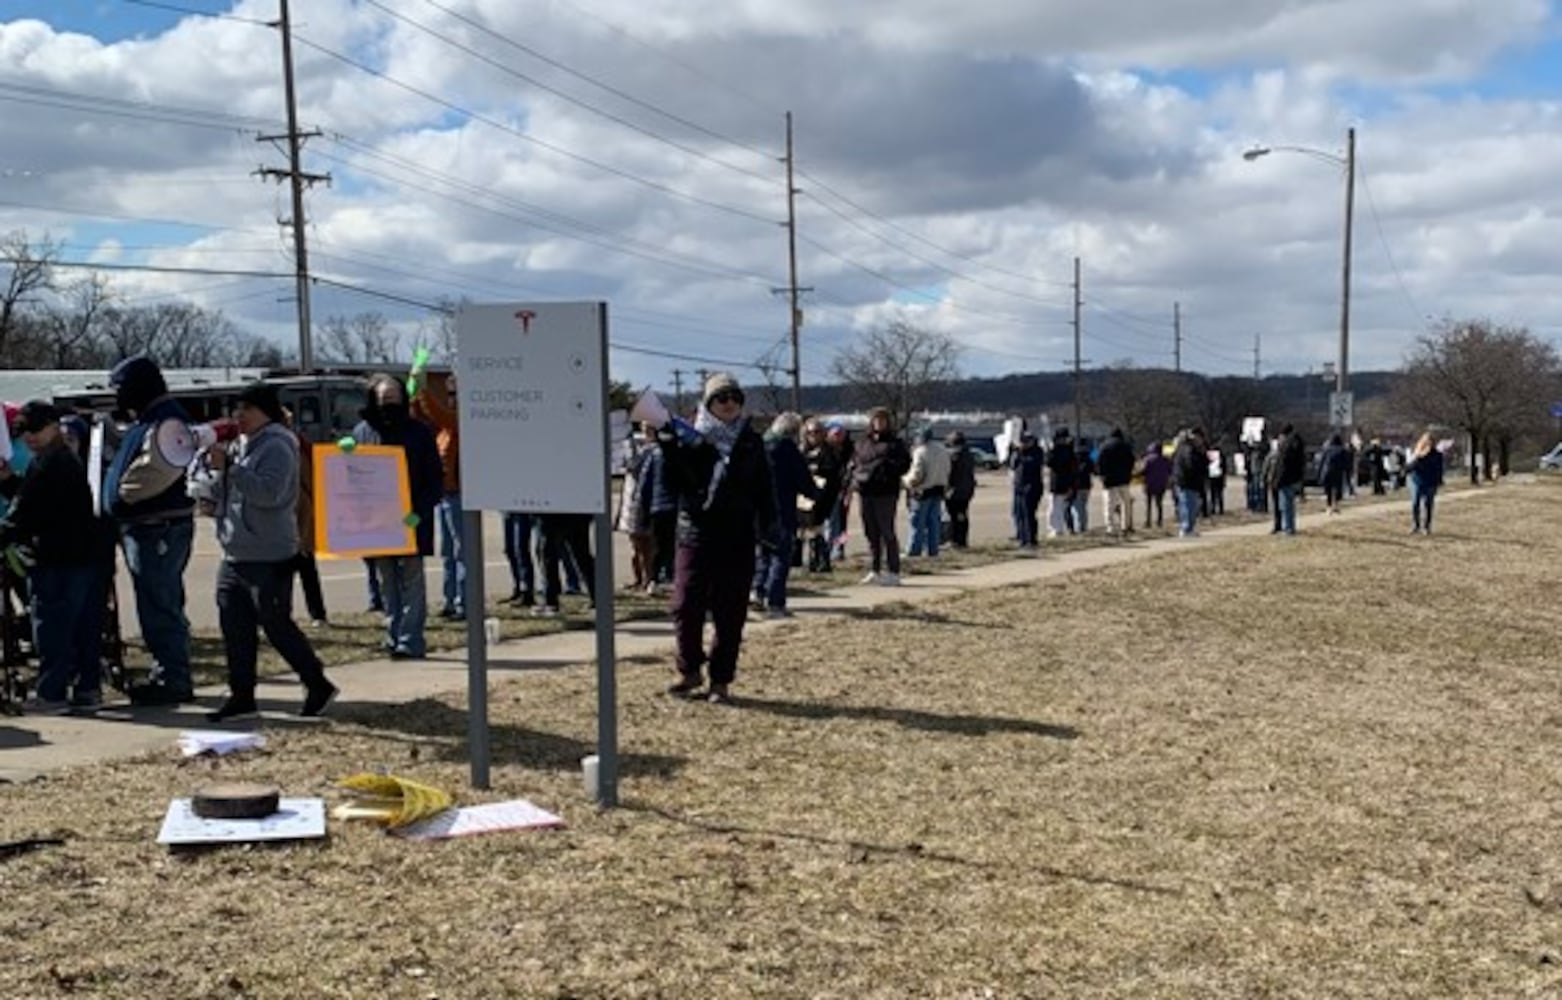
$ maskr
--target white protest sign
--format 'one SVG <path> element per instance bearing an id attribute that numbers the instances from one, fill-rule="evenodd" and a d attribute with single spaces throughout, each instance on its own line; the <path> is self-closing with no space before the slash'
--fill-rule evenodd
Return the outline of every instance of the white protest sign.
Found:
<path id="1" fill-rule="evenodd" d="M 456 321 L 461 440 L 463 453 L 462 488 L 464 506 L 473 510 L 595 514 L 607 514 L 606 304 L 589 302 L 466 306 Z"/>

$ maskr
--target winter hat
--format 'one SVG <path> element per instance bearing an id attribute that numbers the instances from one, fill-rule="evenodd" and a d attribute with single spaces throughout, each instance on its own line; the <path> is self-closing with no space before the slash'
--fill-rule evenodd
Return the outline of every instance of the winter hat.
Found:
<path id="1" fill-rule="evenodd" d="M 116 391 L 116 403 L 121 409 L 139 415 L 154 401 L 168 393 L 167 385 L 161 370 L 153 360 L 143 354 L 122 360 L 110 373 L 109 381 Z"/>
<path id="2" fill-rule="evenodd" d="M 708 377 L 704 385 L 702 400 L 707 407 L 715 396 L 724 392 L 735 393 L 741 403 L 743 399 L 743 392 L 737 380 L 732 374 L 725 372 L 715 372 Z"/>
<path id="3" fill-rule="evenodd" d="M 52 424 L 58 424 L 62 414 L 52 403 L 43 400 L 32 400 L 23 405 L 17 413 L 12 423 L 13 433 L 37 433 Z"/>
<path id="4" fill-rule="evenodd" d="M 285 422 L 285 415 L 275 386 L 259 381 L 255 381 L 245 386 L 238 396 L 236 402 L 253 407 L 265 414 L 270 421 L 281 424 Z"/>

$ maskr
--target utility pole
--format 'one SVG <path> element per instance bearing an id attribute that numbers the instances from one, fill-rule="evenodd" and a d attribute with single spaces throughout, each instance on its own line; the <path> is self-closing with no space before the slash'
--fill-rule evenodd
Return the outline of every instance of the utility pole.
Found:
<path id="1" fill-rule="evenodd" d="M 674 414 L 680 414 L 682 406 L 682 381 L 683 371 L 680 367 L 672 370 L 674 386 L 674 401 L 672 409 Z"/>
<path id="2" fill-rule="evenodd" d="M 1261 334 L 1255 334 L 1254 338 L 1253 357 L 1253 377 L 1255 382 L 1261 381 Z"/>
<path id="3" fill-rule="evenodd" d="M 1339 355 L 1336 371 L 1336 391 L 1342 393 L 1348 391 L 1348 366 L 1350 323 L 1352 249 L 1356 147 L 1356 129 L 1350 126 L 1347 133 L 1347 147 L 1345 160 L 1346 180 L 1345 216 L 1344 224 Z"/>
<path id="4" fill-rule="evenodd" d="M 1081 406 L 1082 332 L 1081 315 L 1082 303 L 1081 280 L 1081 259 L 1076 255 L 1073 264 L 1074 269 L 1073 288 L 1073 311 L 1074 355 L 1073 382 L 1074 435 L 1077 440 L 1082 434 Z"/>
<path id="5" fill-rule="evenodd" d="M 319 131 L 301 132 L 298 123 L 291 36 L 289 0 L 280 0 L 280 19 L 269 24 L 281 32 L 287 124 L 287 134 L 279 136 L 260 136 L 259 141 L 275 143 L 285 138 L 289 165 L 287 170 L 263 167 L 255 172 L 260 176 L 277 180 L 289 180 L 291 187 L 292 219 L 278 222 L 293 227 L 300 370 L 307 373 L 314 369 L 310 305 L 310 285 L 306 238 L 306 220 L 304 210 L 304 190 L 318 183 L 330 183 L 330 174 L 305 173 L 301 166 L 302 145 L 306 139 L 320 135 Z"/>
<path id="6" fill-rule="evenodd" d="M 1174 372 L 1180 374 L 1181 370 L 1181 354 L 1182 338 L 1180 312 L 1180 302 L 1174 302 L 1173 330 L 1174 334 Z"/>
<path id="7" fill-rule="evenodd" d="M 792 409 L 801 413 L 800 331 L 804 320 L 799 303 L 800 293 L 813 290 L 798 285 L 797 241 L 796 236 L 796 195 L 799 191 L 794 182 L 793 116 L 789 110 L 785 115 L 786 130 L 784 162 L 786 169 L 787 205 L 787 221 L 783 224 L 788 234 L 789 286 L 783 289 L 773 289 L 774 293 L 787 295 L 790 309 L 789 328 L 791 353 Z"/>

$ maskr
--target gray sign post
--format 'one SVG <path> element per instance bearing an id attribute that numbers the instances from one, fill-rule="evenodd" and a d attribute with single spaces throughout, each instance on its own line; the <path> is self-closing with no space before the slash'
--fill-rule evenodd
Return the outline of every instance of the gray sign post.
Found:
<path id="1" fill-rule="evenodd" d="M 595 523 L 596 569 L 594 579 L 598 673 L 598 803 L 604 807 L 617 806 L 616 651 L 610 501 L 611 493 L 607 307 L 605 303 L 541 303 L 467 306 L 457 318 L 457 371 L 463 458 L 462 494 L 465 510 L 469 667 L 469 744 L 473 785 L 485 789 L 490 775 L 481 515 L 483 511 L 591 515 Z"/>

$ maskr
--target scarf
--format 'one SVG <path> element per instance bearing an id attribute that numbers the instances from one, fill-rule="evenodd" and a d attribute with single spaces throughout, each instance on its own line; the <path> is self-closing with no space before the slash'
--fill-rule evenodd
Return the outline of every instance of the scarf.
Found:
<path id="1" fill-rule="evenodd" d="M 720 458 L 713 467 L 711 480 L 707 488 L 703 508 L 707 511 L 711 509 L 720 486 L 725 478 L 732 451 L 745 425 L 746 418 L 741 415 L 730 424 L 721 422 L 702 404 L 699 409 L 694 426 L 704 439 L 716 448 Z"/>

